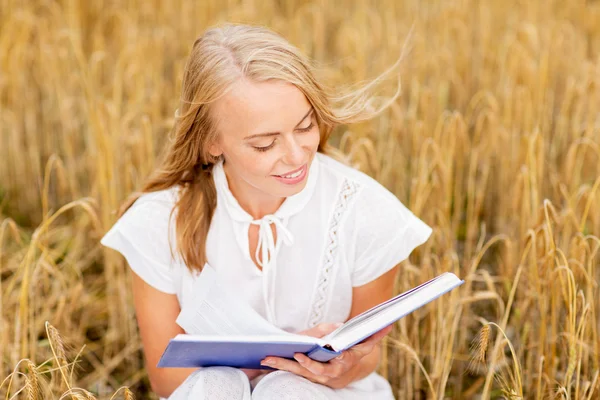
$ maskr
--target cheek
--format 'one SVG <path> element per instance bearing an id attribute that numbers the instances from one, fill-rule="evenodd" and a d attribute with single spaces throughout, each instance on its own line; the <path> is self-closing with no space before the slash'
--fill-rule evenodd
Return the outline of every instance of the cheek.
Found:
<path id="1" fill-rule="evenodd" d="M 315 130 L 311 132 L 306 134 L 306 138 L 303 142 L 303 146 L 309 148 L 313 150 L 317 149 L 320 142 L 320 132 L 317 130 Z"/>
<path id="2" fill-rule="evenodd" d="M 250 149 L 248 149 L 237 157 L 238 165 L 240 173 L 250 179 L 263 177 L 272 174 L 273 166 L 276 164 L 278 157 L 276 153 L 271 151 L 264 152 L 260 152 Z"/>

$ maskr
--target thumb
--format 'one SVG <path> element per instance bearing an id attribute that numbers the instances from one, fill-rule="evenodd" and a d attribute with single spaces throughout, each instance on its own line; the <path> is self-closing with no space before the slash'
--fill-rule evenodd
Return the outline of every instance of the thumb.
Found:
<path id="1" fill-rule="evenodd" d="M 323 323 L 314 327 L 299 333 L 303 335 L 321 338 L 321 337 L 325 336 L 341 326 L 344 323 Z"/>

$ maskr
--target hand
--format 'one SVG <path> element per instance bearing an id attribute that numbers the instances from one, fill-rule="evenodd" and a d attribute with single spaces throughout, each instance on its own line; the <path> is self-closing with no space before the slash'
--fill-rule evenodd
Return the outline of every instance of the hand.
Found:
<path id="1" fill-rule="evenodd" d="M 298 334 L 303 335 L 321 338 L 332 332 L 344 323 L 323 323 L 325 324 L 320 324 L 306 331 L 298 332 Z M 249 380 L 252 380 L 260 375 L 265 374 L 273 372 L 269 370 L 255 369 L 244 369 L 243 367 L 242 371 L 247 375 Z"/>
<path id="2" fill-rule="evenodd" d="M 343 388 L 353 381 L 353 377 L 350 371 L 356 368 L 361 360 L 372 352 L 383 338 L 392 331 L 392 326 L 390 325 L 371 336 L 362 342 L 345 351 L 339 356 L 325 363 L 315 361 L 303 354 L 297 352 L 294 356 L 295 361 L 277 357 L 268 357 L 263 360 L 261 364 L 277 369 L 287 371 L 306 378 L 313 382 L 325 385 L 335 389 Z M 332 331 L 331 324 L 321 324 L 330 326 L 326 328 L 318 326 L 305 332 L 309 332 L 313 333 L 326 331 L 329 329 L 328 333 Z"/>
<path id="3" fill-rule="evenodd" d="M 314 337 L 321 338 L 331 333 L 338 328 L 344 324 L 342 323 L 323 323 L 319 324 L 312 328 L 304 331 L 298 332 L 298 334 L 303 335 Z"/>

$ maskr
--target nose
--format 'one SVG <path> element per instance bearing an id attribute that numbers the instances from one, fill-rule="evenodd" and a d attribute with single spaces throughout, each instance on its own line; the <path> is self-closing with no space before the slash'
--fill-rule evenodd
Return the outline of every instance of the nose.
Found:
<path id="1" fill-rule="evenodd" d="M 305 161 L 305 152 L 301 144 L 298 139 L 293 136 L 286 141 L 286 151 L 282 161 L 291 166 L 300 166 Z"/>

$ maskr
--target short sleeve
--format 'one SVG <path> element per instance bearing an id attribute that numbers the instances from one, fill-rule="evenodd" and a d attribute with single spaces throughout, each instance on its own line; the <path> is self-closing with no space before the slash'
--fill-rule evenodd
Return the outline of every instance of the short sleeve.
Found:
<path id="1" fill-rule="evenodd" d="M 175 261 L 172 257 L 169 245 L 169 236 L 173 245 L 173 250 L 175 254 L 174 229 L 175 224 L 174 217 L 170 217 L 172 206 L 167 202 L 162 202 L 154 199 L 150 200 L 140 197 L 121 217 L 104 236 L 101 240 L 101 244 L 117 251 L 124 256 L 132 270 L 143 280 L 151 286 L 162 292 L 176 294 L 174 272 Z"/>
<path id="2" fill-rule="evenodd" d="M 382 186 L 378 184 L 363 189 L 359 194 L 355 205 L 354 238 L 354 264 L 351 278 L 353 287 L 361 286 L 374 280 L 407 258 L 414 249 L 425 242 L 431 235 L 432 229 L 417 217 L 390 192 Z"/>

